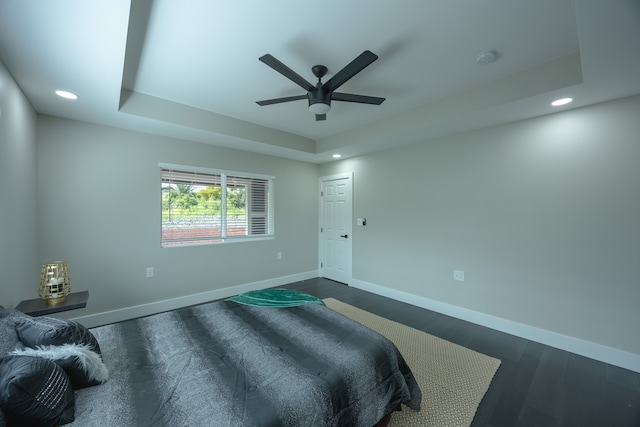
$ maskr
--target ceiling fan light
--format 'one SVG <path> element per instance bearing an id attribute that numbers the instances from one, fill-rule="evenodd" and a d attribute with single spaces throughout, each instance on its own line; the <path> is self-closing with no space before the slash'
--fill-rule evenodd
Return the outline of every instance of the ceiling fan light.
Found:
<path id="1" fill-rule="evenodd" d="M 309 105 L 309 109 L 312 113 L 317 114 L 325 114 L 330 111 L 331 107 L 329 104 L 321 103 L 323 102 L 316 102 L 318 103 L 311 104 Z"/>

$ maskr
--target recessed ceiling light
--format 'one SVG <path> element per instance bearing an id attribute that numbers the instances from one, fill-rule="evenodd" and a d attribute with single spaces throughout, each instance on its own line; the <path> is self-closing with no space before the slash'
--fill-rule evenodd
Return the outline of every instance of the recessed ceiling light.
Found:
<path id="1" fill-rule="evenodd" d="M 79 97 L 75 94 L 67 91 L 61 90 L 56 90 L 55 93 L 59 96 L 67 99 L 71 99 L 74 100 L 78 98 Z"/>
<path id="2" fill-rule="evenodd" d="M 341 155 L 336 153 L 337 154 L 333 154 L 332 157 L 335 158 L 336 158 L 336 159 L 341 157 Z"/>
<path id="3" fill-rule="evenodd" d="M 564 98 L 553 101 L 551 104 L 553 106 L 560 106 L 565 105 L 573 101 L 573 99 L 571 98 Z"/>

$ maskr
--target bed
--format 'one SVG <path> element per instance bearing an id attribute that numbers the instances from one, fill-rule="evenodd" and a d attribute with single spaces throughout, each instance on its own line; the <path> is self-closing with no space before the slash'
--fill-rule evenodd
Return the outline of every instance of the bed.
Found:
<path id="1" fill-rule="evenodd" d="M 230 301 L 219 301 L 90 329 L 108 373 L 108 379 L 100 384 L 73 388 L 74 420 L 68 426 L 196 426 L 205 425 L 230 426 L 373 426 L 388 419 L 388 415 L 404 404 L 412 410 L 420 410 L 421 392 L 410 369 L 395 346 L 381 335 L 319 303 L 309 302 L 284 308 L 254 306 Z"/>

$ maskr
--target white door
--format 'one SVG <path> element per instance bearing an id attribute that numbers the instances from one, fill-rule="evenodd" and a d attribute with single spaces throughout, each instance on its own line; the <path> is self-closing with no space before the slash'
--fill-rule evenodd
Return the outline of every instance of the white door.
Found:
<path id="1" fill-rule="evenodd" d="M 350 284 L 352 272 L 352 174 L 345 174 L 321 178 L 321 200 L 320 261 L 320 276 L 340 282 Z"/>

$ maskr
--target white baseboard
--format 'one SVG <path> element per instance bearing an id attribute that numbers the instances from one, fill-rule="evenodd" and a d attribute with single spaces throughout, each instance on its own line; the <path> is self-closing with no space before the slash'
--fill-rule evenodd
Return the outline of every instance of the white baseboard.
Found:
<path id="1" fill-rule="evenodd" d="M 158 313 L 229 297 L 239 294 L 239 293 L 285 285 L 290 283 L 314 278 L 318 277 L 318 270 L 286 276 L 209 291 L 166 300 L 160 301 L 89 315 L 72 318 L 74 320 L 79 322 L 87 327 L 94 327 Z"/>
<path id="2" fill-rule="evenodd" d="M 550 331 L 449 304 L 414 295 L 409 293 L 362 281 L 356 279 L 352 279 L 350 286 L 399 301 L 453 317 L 550 346 L 577 354 L 640 373 L 640 355 Z"/>

